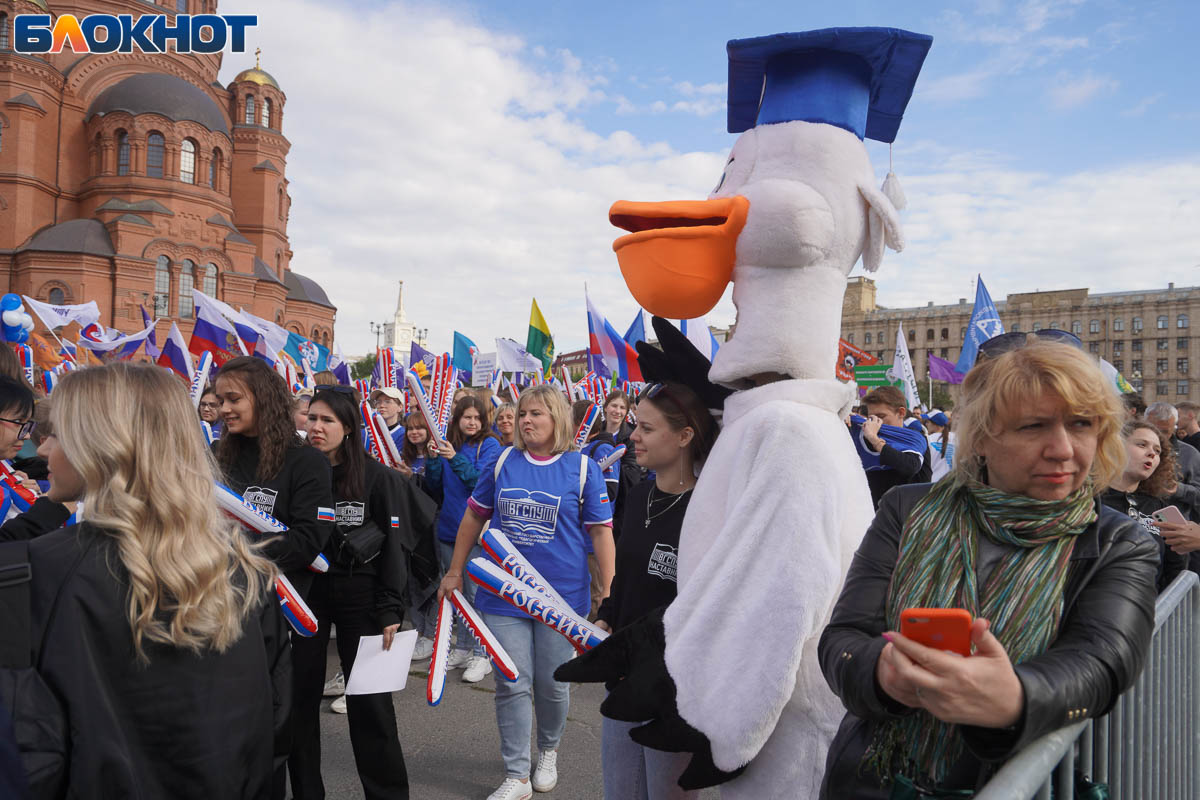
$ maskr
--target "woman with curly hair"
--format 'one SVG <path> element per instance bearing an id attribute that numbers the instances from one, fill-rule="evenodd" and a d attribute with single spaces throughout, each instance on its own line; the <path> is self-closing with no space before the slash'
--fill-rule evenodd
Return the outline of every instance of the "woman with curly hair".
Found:
<path id="1" fill-rule="evenodd" d="M 217 508 L 213 489 L 218 470 L 198 431 L 195 411 L 180 381 L 156 366 L 119 363 L 67 373 L 53 395 L 52 430 L 39 449 L 50 465 L 48 498 L 56 502 L 83 501 L 87 520 L 38 537 L 30 543 L 33 640 L 42 642 L 38 671 L 64 705 L 71 736 L 63 777 L 67 796 L 84 799 L 115 797 L 262 800 L 271 797 L 272 775 L 286 753 L 290 673 L 286 627 L 273 592 L 276 569 Z"/>
<path id="2" fill-rule="evenodd" d="M 224 435 L 213 447 L 226 484 L 262 511 L 275 517 L 289 529 L 285 535 L 270 538 L 263 549 L 306 601 L 309 597 L 314 574 L 306 568 L 325 548 L 335 528 L 331 465 L 319 450 L 306 446 L 297 432 L 293 416 L 292 398 L 282 377 L 260 359 L 242 356 L 224 363 L 212 383 L 221 407 Z M 295 787 L 305 776 L 294 764 L 288 763 Z M 283 772 L 275 777 L 277 797 L 282 797 Z M 304 700 L 300 697 L 293 697 L 293 704 Z"/>
<path id="3" fill-rule="evenodd" d="M 1143 421 L 1134 421 L 1126 424 L 1123 430 L 1123 437 L 1128 457 L 1122 474 L 1112 481 L 1101 496 L 1103 504 L 1126 514 L 1136 521 L 1153 537 L 1159 548 L 1160 562 L 1156 582 L 1158 590 L 1162 591 L 1181 572 L 1187 568 L 1187 556 L 1176 553 L 1165 544 L 1156 521 L 1150 515 L 1170 504 L 1166 501 L 1175 491 L 1175 458 L 1173 450 L 1154 425 Z"/>

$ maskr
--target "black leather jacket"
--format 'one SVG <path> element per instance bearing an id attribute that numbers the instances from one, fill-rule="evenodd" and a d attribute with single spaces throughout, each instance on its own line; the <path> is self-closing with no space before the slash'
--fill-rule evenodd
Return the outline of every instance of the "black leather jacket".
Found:
<path id="1" fill-rule="evenodd" d="M 1080 534 L 1072 555 L 1064 595 L 1064 615 L 1057 638 L 1046 652 L 1014 667 L 1025 693 L 1022 719 L 1010 730 L 961 726 L 967 752 L 951 768 L 942 789 L 971 789 L 982 783 L 1001 762 L 1038 737 L 1068 724 L 1107 713 L 1121 693 L 1133 684 L 1142 668 L 1153 631 L 1158 553 L 1155 541 L 1130 518 L 1097 503 L 1098 520 Z M 858 768 L 873 737 L 875 722 L 898 718 L 913 711 L 884 694 L 875 680 L 876 663 L 884 645 L 886 592 L 897 558 L 901 529 L 915 503 L 930 490 L 929 483 L 898 487 L 887 493 L 853 560 L 839 600 L 818 645 L 824 677 L 848 711 L 830 748 L 821 798 L 886 798 L 889 794 L 874 774 Z"/>

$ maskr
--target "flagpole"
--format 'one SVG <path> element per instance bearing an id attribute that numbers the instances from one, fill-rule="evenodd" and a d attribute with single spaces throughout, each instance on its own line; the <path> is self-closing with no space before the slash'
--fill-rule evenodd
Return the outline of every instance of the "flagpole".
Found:
<path id="1" fill-rule="evenodd" d="M 47 323 L 39 317 L 39 318 L 47 328 L 48 332 L 53 336 L 60 346 L 60 350 L 66 359 L 75 363 L 76 359 L 72 357 L 65 347 L 65 345 L 55 332 L 45 324 Z"/>

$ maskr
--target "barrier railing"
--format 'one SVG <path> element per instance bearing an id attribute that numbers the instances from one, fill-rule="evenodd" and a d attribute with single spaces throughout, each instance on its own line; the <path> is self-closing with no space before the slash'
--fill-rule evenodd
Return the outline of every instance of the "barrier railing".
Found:
<path id="1" fill-rule="evenodd" d="M 1096 783 L 1108 784 L 1111 800 L 1189 800 L 1200 797 L 1200 635 L 1195 628 L 1200 622 L 1200 577 L 1187 570 L 1156 598 L 1155 629 L 1145 667 L 1136 684 L 1121 697 L 1107 716 L 1070 725 L 1038 739 L 1008 761 L 975 796 L 977 800 L 1070 800 L 1075 797 L 1077 775 Z"/>

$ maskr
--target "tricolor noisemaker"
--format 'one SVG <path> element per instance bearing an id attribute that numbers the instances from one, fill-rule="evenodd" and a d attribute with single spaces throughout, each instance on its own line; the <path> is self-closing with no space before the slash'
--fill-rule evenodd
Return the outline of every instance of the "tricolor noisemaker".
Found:
<path id="1" fill-rule="evenodd" d="M 311 610 L 305 603 L 289 580 L 281 574 L 276 577 L 276 590 L 284 616 L 294 631 L 299 635 L 306 638 L 314 636 L 318 628 L 318 622 Z"/>
<path id="2" fill-rule="evenodd" d="M 596 402 L 589 409 L 576 432 L 574 441 L 576 447 L 581 447 L 585 444 L 592 429 L 603 412 L 602 406 Z"/>
<path id="3" fill-rule="evenodd" d="M 514 577 L 496 565 L 482 558 L 474 558 L 467 565 L 467 574 L 475 583 L 526 614 L 550 627 L 565 637 L 580 654 L 606 640 L 607 634 L 580 617 L 568 606 L 561 606 L 530 585 Z"/>

